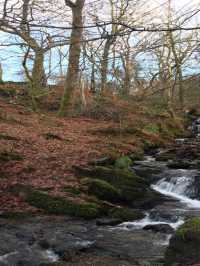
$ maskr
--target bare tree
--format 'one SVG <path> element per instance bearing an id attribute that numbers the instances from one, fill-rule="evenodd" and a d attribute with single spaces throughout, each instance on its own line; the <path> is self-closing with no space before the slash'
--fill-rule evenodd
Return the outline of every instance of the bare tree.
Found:
<path id="1" fill-rule="evenodd" d="M 83 11 L 85 0 L 76 0 L 76 2 L 75 3 L 70 0 L 65 0 L 65 4 L 69 7 L 71 8 L 72 14 L 72 29 L 71 33 L 69 51 L 68 64 L 68 68 L 65 82 L 64 91 L 59 111 L 59 115 L 62 116 L 66 115 L 67 113 L 71 98 L 73 92 L 77 85 L 77 83 L 79 75 L 79 63 L 81 51 L 81 43 L 83 32 Z"/>

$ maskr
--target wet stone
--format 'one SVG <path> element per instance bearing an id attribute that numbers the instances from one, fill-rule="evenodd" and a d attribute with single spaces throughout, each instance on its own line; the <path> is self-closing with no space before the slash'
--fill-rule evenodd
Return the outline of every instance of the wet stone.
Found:
<path id="1" fill-rule="evenodd" d="M 148 225 L 143 228 L 143 230 L 150 230 L 156 233 L 157 233 L 160 232 L 158 233 L 170 234 L 174 233 L 174 229 L 168 224 L 155 224 L 153 225 Z"/>

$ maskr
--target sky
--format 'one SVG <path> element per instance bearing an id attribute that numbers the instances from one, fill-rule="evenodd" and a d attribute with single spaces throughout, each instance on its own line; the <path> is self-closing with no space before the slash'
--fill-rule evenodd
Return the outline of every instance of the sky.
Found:
<path id="1" fill-rule="evenodd" d="M 8 47 L 0 47 L 0 59 L 3 69 L 3 76 L 4 80 L 11 80 L 20 81 L 24 79 L 23 75 L 20 74 L 22 71 L 21 63 L 22 59 L 21 49 L 17 47 L 12 46 Z M 150 22 L 158 23 L 162 20 L 164 12 L 166 14 L 166 9 L 165 5 L 167 1 L 165 0 L 151 0 L 147 1 L 144 1 L 144 5 L 141 6 L 146 8 L 146 12 L 150 11 L 154 13 L 153 20 Z M 171 0 L 171 4 L 174 9 L 174 11 L 180 14 L 185 12 L 185 10 L 192 10 L 196 7 L 200 7 L 200 0 Z M 101 19 L 108 20 L 108 16 L 107 12 L 109 12 L 107 4 L 107 0 L 101 0 L 101 8 L 97 9 L 97 14 Z M 10 39 L 10 35 L 0 32 L 0 43 L 7 43 Z M 197 14 L 190 22 L 191 25 L 195 25 L 200 22 L 200 12 L 198 16 Z M 142 58 L 141 63 L 148 65 L 152 65 L 151 60 L 148 56 L 146 58 Z M 55 70 L 59 70 L 56 67 L 58 59 L 55 52 L 53 51 L 54 56 L 53 60 L 53 66 Z M 145 18 L 140 16 L 140 12 L 141 12 L 138 8 L 137 13 L 138 11 L 137 19 L 138 23 Z M 95 0 L 86 0 L 87 5 Z M 60 22 L 60 25 L 63 25 L 63 22 Z M 65 47 L 66 51 L 67 54 L 67 47 Z M 147 14 L 147 21 L 149 21 Z M 68 19 L 70 21 L 70 15 Z M 47 61 L 46 64 L 47 66 Z"/>

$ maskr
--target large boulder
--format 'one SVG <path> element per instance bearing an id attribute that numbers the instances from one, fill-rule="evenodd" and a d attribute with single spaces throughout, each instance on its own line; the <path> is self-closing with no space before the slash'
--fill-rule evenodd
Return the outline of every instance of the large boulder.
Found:
<path id="1" fill-rule="evenodd" d="M 106 167 L 97 166 L 93 167 L 86 168 L 76 167 L 75 170 L 76 174 L 80 177 L 88 177 L 92 178 L 97 181 L 98 180 L 102 180 L 106 182 L 116 189 L 120 194 L 120 202 L 123 202 L 133 207 L 139 208 L 140 207 L 151 208 L 156 204 L 161 202 L 163 198 L 160 194 L 154 191 L 150 187 L 150 182 L 143 178 L 138 176 L 131 170 L 125 169 L 121 169 L 114 167 Z M 116 199 L 117 202 L 117 196 Z"/>
<path id="2" fill-rule="evenodd" d="M 186 266 L 187 265 L 191 265 L 200 263 L 200 218 L 193 218 L 188 220 L 176 231 L 175 235 L 171 238 L 169 246 L 166 251 L 165 256 L 165 266 L 178 265 L 182 265 Z"/>
<path id="3" fill-rule="evenodd" d="M 161 165 L 149 164 L 151 163 L 146 164 L 140 163 L 142 164 L 134 165 L 133 168 L 135 170 L 136 174 L 146 179 L 150 182 L 152 183 L 160 179 L 160 175 L 161 173 L 165 168 L 165 166 Z"/>
<path id="4" fill-rule="evenodd" d="M 31 187 L 19 184 L 18 184 L 11 187 L 10 186 L 9 192 L 13 193 L 15 195 L 19 196 L 25 200 L 28 204 L 44 211 L 49 214 L 62 215 L 66 215 L 84 218 L 87 219 L 92 219 L 97 218 L 101 216 L 101 206 L 93 202 L 87 203 L 80 203 L 77 201 L 73 201 L 70 199 L 59 196 L 54 196 L 47 193 L 48 192 L 41 191 Z"/>
<path id="5" fill-rule="evenodd" d="M 145 217 L 144 213 L 140 210 L 136 210 L 128 208 L 114 207 L 116 208 L 112 208 L 109 212 L 108 215 L 114 219 L 118 219 L 124 222 L 129 221 L 133 221 L 143 219 Z"/>
<path id="6" fill-rule="evenodd" d="M 87 178 L 82 181 L 82 184 L 87 185 L 88 192 L 93 195 L 95 195 L 98 199 L 105 200 L 115 203 L 115 202 L 119 202 L 121 200 L 121 196 L 120 191 L 111 184 L 104 180 L 91 178 Z"/>

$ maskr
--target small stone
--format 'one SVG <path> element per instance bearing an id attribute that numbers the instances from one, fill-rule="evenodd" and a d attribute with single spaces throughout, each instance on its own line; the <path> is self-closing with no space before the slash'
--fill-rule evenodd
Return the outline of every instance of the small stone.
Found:
<path id="1" fill-rule="evenodd" d="M 175 231 L 174 230 L 169 224 L 151 224 L 153 225 L 148 225 L 143 228 L 143 230 L 150 230 L 156 233 L 158 232 L 166 234 L 171 234 Z"/>

